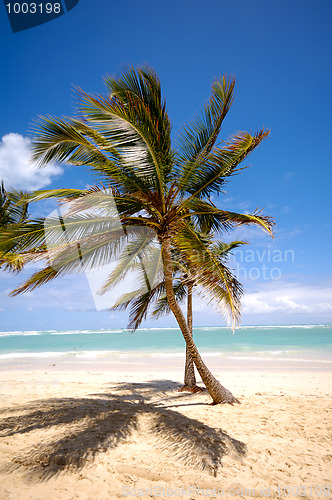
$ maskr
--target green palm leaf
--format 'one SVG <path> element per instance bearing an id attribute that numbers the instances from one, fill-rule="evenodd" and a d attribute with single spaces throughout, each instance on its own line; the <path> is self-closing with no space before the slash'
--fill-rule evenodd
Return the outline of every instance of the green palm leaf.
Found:
<path id="1" fill-rule="evenodd" d="M 136 280 L 141 283 L 141 290 L 145 287 L 149 290 L 161 281 L 162 269 L 162 260 L 160 247 L 155 237 L 155 233 L 150 231 L 144 230 L 140 236 L 129 242 L 123 249 L 121 255 L 119 255 L 117 265 L 105 282 L 100 291 L 102 293 L 106 292 L 123 281 L 128 273 L 138 271 Z"/>
<path id="2" fill-rule="evenodd" d="M 195 117 L 189 125 L 185 126 L 180 135 L 178 150 L 178 159 L 179 169 L 178 174 L 179 178 L 178 185 L 181 190 L 185 190 L 188 182 L 195 173 L 196 168 L 204 161 L 214 146 L 217 140 L 221 129 L 222 123 L 230 108 L 233 101 L 233 91 L 235 83 L 235 79 L 223 77 L 215 81 L 212 86 L 212 93 L 209 101 L 204 108 L 203 113 Z"/>
<path id="3" fill-rule="evenodd" d="M 270 133 L 263 129 L 252 136 L 245 132 L 237 134 L 224 148 L 216 148 L 205 158 L 203 163 L 196 165 L 184 186 L 183 191 L 190 194 L 189 200 L 195 197 L 204 197 L 209 196 L 213 193 L 218 193 L 225 183 L 226 179 L 239 171 L 238 166 Z"/>
<path id="4" fill-rule="evenodd" d="M 59 272 L 52 267 L 48 266 L 41 270 L 37 271 L 27 280 L 21 285 L 15 289 L 9 294 L 12 296 L 16 296 L 22 293 L 29 292 L 50 281 L 59 276 Z"/>
<path id="5" fill-rule="evenodd" d="M 218 309 L 222 311 L 227 320 L 231 321 L 233 330 L 240 319 L 240 299 L 243 292 L 242 287 L 235 277 L 225 265 L 222 258 L 214 250 L 214 248 L 207 245 L 203 238 L 192 227 L 188 226 L 181 233 L 176 234 L 175 240 L 177 246 L 185 256 L 189 264 L 189 271 L 196 284 L 201 286 L 200 294 L 207 298 L 208 302 L 214 304 Z M 240 243 L 234 242 L 234 247 Z"/>

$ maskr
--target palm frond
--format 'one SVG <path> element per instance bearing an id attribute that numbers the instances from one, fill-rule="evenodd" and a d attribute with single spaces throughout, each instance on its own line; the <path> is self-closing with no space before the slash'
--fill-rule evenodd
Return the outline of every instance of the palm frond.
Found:
<path id="1" fill-rule="evenodd" d="M 129 319 L 128 323 L 127 328 L 134 331 L 139 327 L 146 318 L 149 311 L 149 309 L 154 298 L 158 293 L 159 291 L 157 287 L 137 295 L 137 296 L 130 301 L 130 306 Z"/>
<path id="2" fill-rule="evenodd" d="M 252 135 L 246 132 L 241 132 L 236 135 L 228 142 L 224 148 L 214 148 L 211 152 L 205 159 L 204 163 L 195 166 L 182 191 L 191 194 L 187 200 L 197 197 L 204 197 L 209 196 L 213 193 L 218 193 L 229 177 L 240 171 L 237 167 L 256 147 L 269 135 L 269 131 L 263 129 Z"/>
<path id="3" fill-rule="evenodd" d="M 104 293 L 120 283 L 124 280 L 128 273 L 138 271 L 137 281 L 141 281 L 141 287 L 145 286 L 149 289 L 155 286 L 156 282 L 159 282 L 162 274 L 162 258 L 159 244 L 156 239 L 154 233 L 145 229 L 139 237 L 136 237 L 127 243 L 118 259 L 116 267 L 108 277 L 99 293 Z"/>
<path id="4" fill-rule="evenodd" d="M 231 254 L 233 250 L 234 250 L 244 245 L 248 245 L 248 241 L 236 240 L 229 243 L 227 243 L 220 241 L 215 242 L 210 246 L 211 252 L 217 256 L 224 262 L 226 262 Z"/>
<path id="5" fill-rule="evenodd" d="M 106 78 L 105 83 L 111 94 L 123 102 L 127 104 L 127 107 L 136 108 L 136 119 L 140 126 L 143 126 L 155 151 L 157 151 L 163 175 L 163 183 L 166 179 L 165 175 L 169 172 L 172 163 L 171 142 L 171 126 L 166 107 L 166 103 L 162 96 L 160 81 L 157 75 L 153 69 L 148 67 L 138 68 L 135 72 L 134 68 L 129 67 L 118 77 L 110 77 Z M 145 104 L 137 107 L 138 102 Z"/>
<path id="6" fill-rule="evenodd" d="M 23 252 L 42 247 L 45 243 L 44 232 L 44 219 L 34 219 L 24 223 L 17 224 L 13 224 L 0 231 L 0 251 L 4 252 L 17 251 Z"/>
<path id="7" fill-rule="evenodd" d="M 4 270 L 12 271 L 17 272 L 21 271 L 23 269 L 25 262 L 24 256 L 20 254 L 18 254 L 11 252 L 7 252 L 5 253 L 0 251 L 0 267 Z"/>
<path id="8" fill-rule="evenodd" d="M 223 219 L 220 215 L 220 210 L 209 200 L 204 200 L 200 198 L 192 198 L 189 200 L 185 200 L 178 208 L 178 214 L 179 212 L 178 220 L 187 219 L 193 222 L 197 226 L 198 230 L 206 234 L 213 232 L 224 231 L 228 231 L 232 226 L 225 216 Z"/>
<path id="9" fill-rule="evenodd" d="M 50 117 L 40 117 L 35 123 L 33 130 L 34 135 L 32 159 L 41 166 L 51 163 L 64 162 L 78 166 L 88 166 L 105 177 L 109 183 L 119 188 L 124 187 L 128 190 L 146 190 L 146 185 L 133 169 L 128 166 L 128 152 L 124 142 L 121 148 L 116 138 L 112 136 L 111 131 L 114 130 L 114 135 L 120 134 L 124 134 L 122 122 L 118 119 L 111 130 L 107 137 L 91 126 L 78 119 L 58 119 Z M 137 155 L 137 161 L 144 170 L 142 163 L 139 163 L 139 155 Z M 131 146 L 135 145 L 135 141 L 131 140 Z"/>
<path id="10" fill-rule="evenodd" d="M 27 194 L 27 200 L 30 202 L 35 202 L 53 198 L 60 199 L 64 198 L 67 200 L 73 200 L 78 198 L 82 196 L 85 196 L 91 193 L 91 190 L 87 189 L 76 189 L 64 188 L 62 189 L 38 190 Z"/>
<path id="11" fill-rule="evenodd" d="M 274 231 L 275 223 L 274 219 L 270 216 L 262 215 L 261 211 L 257 210 L 251 214 L 242 214 L 214 208 L 210 203 L 195 199 L 191 199 L 183 202 L 184 207 L 193 209 L 193 211 L 181 214 L 178 218 L 179 220 L 189 218 L 197 219 L 198 225 L 203 228 L 207 226 L 212 228 L 216 231 L 227 231 L 235 226 L 246 225 L 254 225 L 259 226 L 272 236 Z"/>
<path id="12" fill-rule="evenodd" d="M 10 293 L 10 296 L 16 296 L 22 293 L 27 293 L 56 278 L 60 273 L 52 267 L 48 266 L 43 269 L 36 272 L 27 280 L 21 285 L 15 289 Z"/>
<path id="13" fill-rule="evenodd" d="M 80 108 L 86 119 L 90 123 L 123 153 L 123 166 L 131 169 L 134 174 L 144 178 L 145 186 L 157 190 L 161 199 L 163 210 L 165 212 L 165 204 L 164 193 L 166 176 L 170 169 L 173 155 L 170 150 L 170 125 L 165 106 L 161 101 L 160 84 L 155 74 L 147 69 L 135 71 L 134 69 L 129 69 L 118 79 L 107 78 L 106 82 L 111 91 L 110 97 L 94 96 L 81 92 L 82 103 Z"/>
<path id="14" fill-rule="evenodd" d="M 233 329 L 239 321 L 240 315 L 240 300 L 242 293 L 242 288 L 240 284 L 227 267 L 219 255 L 215 254 L 198 233 L 192 227 L 188 226 L 175 236 L 176 245 L 185 256 L 189 264 L 189 270 L 197 285 L 201 285 L 201 294 L 207 298 L 209 302 L 214 303 L 221 312 L 223 313 L 227 320 L 231 320 Z"/>
<path id="15" fill-rule="evenodd" d="M 155 303 L 152 313 L 152 317 L 158 319 L 161 317 L 170 313 L 170 309 L 165 291 L 164 293 Z M 180 280 L 176 280 L 173 284 L 173 291 L 176 298 L 179 303 L 183 302 L 187 296 L 187 288 L 185 284 Z"/>
<path id="16" fill-rule="evenodd" d="M 8 191 L 4 189 L 3 181 L 0 186 L 0 228 L 4 228 L 10 224 L 20 223 L 26 219 L 28 215 L 28 198 L 26 193 L 12 189 Z"/>
<path id="17" fill-rule="evenodd" d="M 177 183 L 181 191 L 186 191 L 188 183 L 198 167 L 204 162 L 214 146 L 216 142 L 221 129 L 222 123 L 230 108 L 233 101 L 233 92 L 235 83 L 235 79 L 224 76 L 215 81 L 212 86 L 212 93 L 209 101 L 205 106 L 202 114 L 195 117 L 192 122 L 185 126 L 180 136 L 178 151 L 178 159 L 179 169 L 178 173 L 179 179 Z"/>

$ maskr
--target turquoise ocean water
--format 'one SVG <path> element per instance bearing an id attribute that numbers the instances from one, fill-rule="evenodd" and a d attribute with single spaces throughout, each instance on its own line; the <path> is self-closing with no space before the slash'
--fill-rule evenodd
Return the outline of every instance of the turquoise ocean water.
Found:
<path id="1" fill-rule="evenodd" d="M 69 356 L 84 359 L 97 359 L 106 355 L 135 356 L 154 355 L 165 358 L 170 357 L 183 356 L 185 343 L 178 328 L 150 328 L 138 330 L 134 333 L 119 329 L 74 331 L 76 330 L 50 331 L 28 331 L 0 332 L 0 363 L 4 361 L 17 360 L 21 358 L 64 358 Z M 234 334 L 228 327 L 202 327 L 194 329 L 194 337 L 201 353 L 207 356 L 211 355 L 229 358 L 272 360 L 276 359 L 309 361 L 314 359 L 319 363 L 332 363 L 332 325 L 294 325 L 292 326 L 244 326 L 237 329 Z"/>

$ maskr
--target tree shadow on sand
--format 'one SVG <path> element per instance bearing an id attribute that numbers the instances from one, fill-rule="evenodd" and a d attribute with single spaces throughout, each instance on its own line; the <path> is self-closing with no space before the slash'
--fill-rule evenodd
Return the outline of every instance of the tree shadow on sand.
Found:
<path id="1" fill-rule="evenodd" d="M 125 394 L 97 394 L 81 398 L 55 398 L 35 401 L 29 404 L 5 410 L 7 416 L 0 418 L 0 436 L 7 437 L 45 430 L 42 442 L 38 433 L 39 443 L 17 454 L 3 471 L 7 473 L 22 468 L 28 472 L 30 478 L 46 480 L 66 469 L 79 469 L 95 459 L 96 455 L 107 452 L 132 439 L 135 433 L 143 434 L 147 442 L 170 458 L 179 460 L 189 467 L 203 469 L 215 477 L 225 455 L 230 455 L 235 459 L 240 459 L 246 454 L 246 445 L 230 436 L 223 430 L 213 428 L 201 422 L 183 415 L 168 408 L 166 403 L 173 399 L 182 399 L 182 394 L 175 393 L 174 381 L 153 381 L 145 384 L 117 384 L 114 388 L 125 392 Z M 174 393 L 167 392 L 174 389 Z M 51 429 L 51 433 L 46 432 Z"/>
<path id="2" fill-rule="evenodd" d="M 146 382 L 119 382 L 113 385 L 110 385 L 109 389 L 115 392 L 120 399 L 135 401 L 143 403 L 147 403 L 164 407 L 178 406 L 182 406 L 181 404 L 177 405 L 168 405 L 174 400 L 177 402 L 185 401 L 184 406 L 199 405 L 206 405 L 201 401 L 192 403 L 188 403 L 188 396 L 193 398 L 192 393 L 184 392 L 179 393 L 180 384 L 173 381 L 164 379 L 166 380 L 153 380 Z M 207 392 L 205 388 L 202 388 L 201 394 Z M 102 396 L 109 396 L 109 392 Z M 99 397 L 102 394 L 98 394 Z"/>

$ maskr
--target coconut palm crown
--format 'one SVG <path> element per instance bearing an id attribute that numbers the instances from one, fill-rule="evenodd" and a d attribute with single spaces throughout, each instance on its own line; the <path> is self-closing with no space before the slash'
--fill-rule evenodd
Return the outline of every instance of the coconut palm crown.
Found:
<path id="1" fill-rule="evenodd" d="M 153 69 L 145 67 L 136 69 L 129 67 L 118 76 L 105 78 L 107 95 L 90 95 L 78 89 L 79 106 L 77 118 L 39 118 L 34 129 L 33 159 L 41 166 L 54 162 L 90 167 L 102 187 L 84 190 L 68 189 L 41 191 L 31 194 L 33 201 L 52 197 L 74 200 L 79 204 L 81 199 L 106 185 L 113 198 L 122 227 L 122 232 L 114 230 L 111 236 L 102 220 L 94 220 L 94 235 L 91 239 L 91 220 L 77 210 L 71 214 L 72 242 L 76 237 L 85 244 L 80 246 L 80 256 L 87 261 L 106 261 L 113 253 L 118 241 L 128 236 L 142 238 L 142 228 L 153 231 L 161 247 L 165 287 L 168 305 L 177 321 L 196 367 L 212 398 L 214 403 L 237 401 L 231 393 L 221 386 L 204 364 L 192 338 L 186 321 L 174 295 L 173 284 L 172 247 L 176 247 L 187 258 L 193 272 L 200 277 L 201 284 L 212 300 L 224 308 L 226 301 L 236 322 L 239 317 L 239 300 L 235 278 L 222 281 L 211 279 L 217 265 L 220 277 L 229 271 L 212 254 L 206 255 L 206 263 L 201 267 L 201 253 L 206 251 L 204 243 L 197 235 L 197 231 L 226 231 L 236 226 L 255 224 L 272 235 L 273 222 L 271 218 L 260 213 L 242 214 L 218 208 L 209 197 L 219 195 L 228 178 L 242 170 L 240 165 L 268 135 L 269 131 L 263 129 L 253 133 L 239 132 L 225 142 L 217 143 L 223 122 L 232 104 L 235 80 L 224 76 L 213 82 L 210 98 L 199 115 L 183 128 L 174 147 L 171 138 L 171 125 L 159 80 Z M 30 257 L 33 252 L 37 260 L 46 256 L 43 218 L 24 225 L 14 225 L 5 239 L 0 240 L 0 248 L 5 252 L 8 242 Z M 12 293 L 15 294 L 31 290 L 60 275 L 77 269 L 77 262 L 68 250 L 60 245 L 53 253 L 53 263 L 45 266 Z"/>

